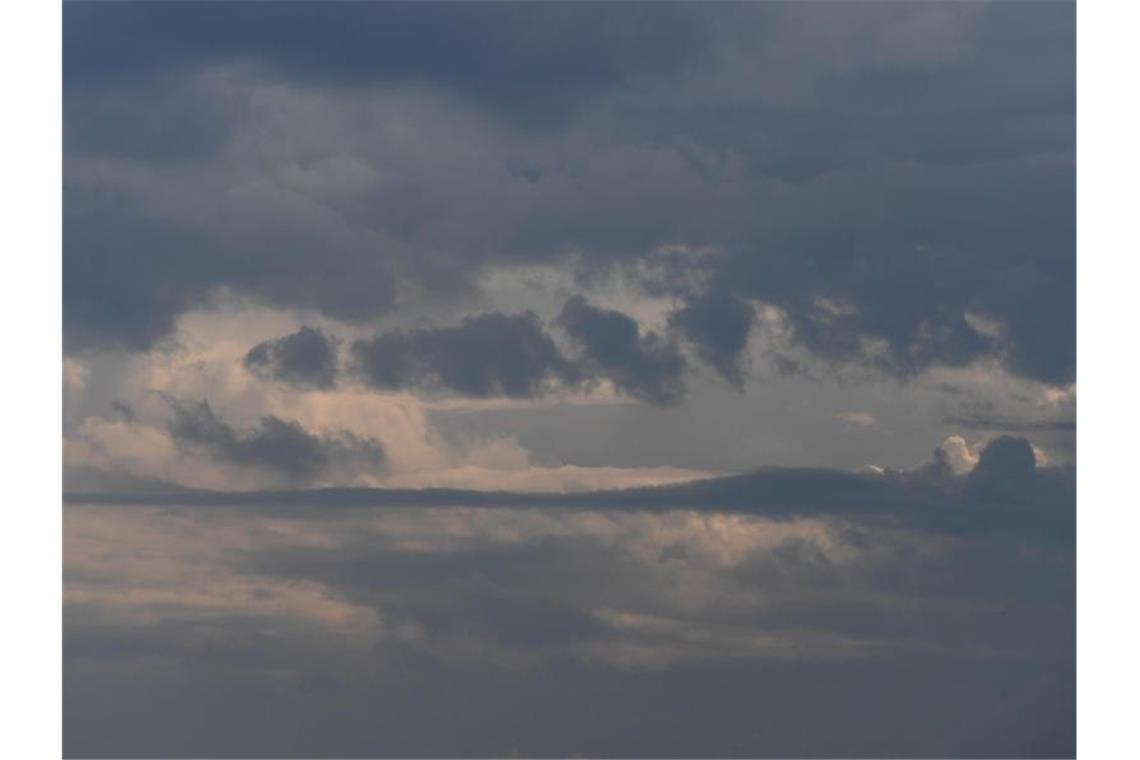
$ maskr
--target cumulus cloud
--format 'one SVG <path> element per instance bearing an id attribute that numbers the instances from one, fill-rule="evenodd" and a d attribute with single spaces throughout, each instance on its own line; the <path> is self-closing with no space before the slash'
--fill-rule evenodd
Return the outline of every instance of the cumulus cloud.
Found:
<path id="1" fill-rule="evenodd" d="M 658 405 L 678 403 L 685 394 L 684 375 L 687 365 L 676 345 L 654 332 L 642 334 L 636 321 L 620 311 L 594 307 L 579 294 L 566 302 L 556 322 L 582 350 L 584 364 L 590 371 L 612 381 L 618 391 Z"/>
<path id="2" fill-rule="evenodd" d="M 755 318 L 755 311 L 751 304 L 731 294 L 709 294 L 670 314 L 669 325 L 680 332 L 696 346 L 698 355 L 726 379 L 739 387 L 743 380 L 742 358 L 748 343 L 748 336 Z"/>
<path id="3" fill-rule="evenodd" d="M 970 447 L 963 437 L 955 435 L 945 439 L 935 451 L 936 460 L 945 464 L 954 474 L 960 474 L 971 471 L 977 464 L 979 460 L 977 447 Z"/>
<path id="4" fill-rule="evenodd" d="M 329 388 L 334 384 L 337 368 L 336 344 L 319 329 L 303 326 L 299 331 L 283 337 L 262 342 L 251 348 L 244 358 L 244 365 L 254 372 L 275 379 L 300 385 L 309 385 L 319 388 Z"/>
<path id="5" fill-rule="evenodd" d="M 579 378 L 577 367 L 563 357 L 556 344 L 544 331 L 541 321 L 532 311 L 518 315 L 486 314 L 465 318 L 459 326 L 384 333 L 373 338 L 356 341 L 351 350 L 361 376 L 371 386 L 388 389 L 445 389 L 476 397 L 502 396 L 524 398 L 540 395 L 553 383 L 574 384 Z"/>

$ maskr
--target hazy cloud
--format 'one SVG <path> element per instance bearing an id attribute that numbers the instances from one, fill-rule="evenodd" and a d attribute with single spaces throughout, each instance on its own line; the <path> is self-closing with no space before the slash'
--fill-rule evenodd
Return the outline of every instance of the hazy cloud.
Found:
<path id="1" fill-rule="evenodd" d="M 308 432 L 297 423 L 269 415 L 263 416 L 255 429 L 241 432 L 217 417 L 207 401 L 187 402 L 171 400 L 173 414 L 167 428 L 176 443 L 200 448 L 226 463 L 266 468 L 301 482 L 314 478 L 342 458 L 361 458 L 378 467 L 383 461 L 383 452 L 377 441 L 364 439 L 346 430 L 335 436 L 321 437 Z"/>

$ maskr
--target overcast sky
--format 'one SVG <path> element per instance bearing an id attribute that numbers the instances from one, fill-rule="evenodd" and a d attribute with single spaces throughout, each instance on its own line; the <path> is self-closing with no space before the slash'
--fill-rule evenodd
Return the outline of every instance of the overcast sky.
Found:
<path id="1" fill-rule="evenodd" d="M 1075 18 L 1071 3 L 932 3 L 807 4 L 67 3 L 64 13 L 64 240 L 65 748 L 69 755 L 1012 755 L 1063 756 L 1074 752 L 1073 490 L 1075 478 Z"/>

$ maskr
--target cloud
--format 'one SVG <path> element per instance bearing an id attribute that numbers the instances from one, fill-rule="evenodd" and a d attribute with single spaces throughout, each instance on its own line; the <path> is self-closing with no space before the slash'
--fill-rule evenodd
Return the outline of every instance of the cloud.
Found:
<path id="1" fill-rule="evenodd" d="M 935 451 L 935 461 L 948 467 L 952 473 L 959 474 L 969 472 L 977 465 L 979 458 L 976 448 L 970 448 L 964 438 L 960 436 L 954 435 L 945 439 Z"/>
<path id="2" fill-rule="evenodd" d="M 244 359 L 245 366 L 259 375 L 299 385 L 320 388 L 330 388 L 334 384 L 337 368 L 336 344 L 319 329 L 304 326 L 296 332 L 284 337 L 259 343 L 250 349 Z"/>
<path id="3" fill-rule="evenodd" d="M 1031 524 L 1053 498 L 1072 514 L 1073 504 L 1052 481 L 1013 531 L 1002 525 L 1008 504 L 951 475 L 933 482 L 916 473 L 833 481 L 835 473 L 801 472 L 795 476 L 818 487 L 782 490 L 780 472 L 733 482 L 742 503 L 790 503 L 830 494 L 832 509 L 808 515 L 802 501 L 791 518 L 725 511 L 695 494 L 690 507 L 628 509 L 617 502 L 567 510 L 539 500 L 503 507 L 466 502 L 446 509 L 417 504 L 348 508 L 329 492 L 307 506 L 284 499 L 212 509 L 68 502 L 65 511 L 65 697 L 68 751 L 78 754 L 287 755 L 298 749 L 340 755 L 368 754 L 378 742 L 403 754 L 455 755 L 460 747 L 491 756 L 514 745 L 527 755 L 694 753 L 915 755 L 927 750 L 958 756 L 1072 754 L 1074 570 L 1073 541 L 1048 541 Z M 972 530 L 930 531 L 923 522 L 884 518 L 932 509 L 972 515 Z M 822 701 L 834 718 L 824 739 L 794 727 Z M 862 482 L 884 483 L 887 508 L 842 509 L 845 491 L 867 507 L 884 502 L 857 492 Z M 995 476 L 1026 474 L 1008 455 L 1019 444 L 1000 444 Z M 278 731 L 250 733 L 247 721 L 268 711 L 283 724 Z M 640 729 L 680 709 L 690 716 L 679 729 L 667 720 L 651 733 Z M 598 712 L 580 720 L 575 709 L 587 696 Z M 756 732 L 757 707 L 771 717 L 771 729 Z M 424 730 L 450 720 L 447 733 Z M 1065 477 L 1039 468 L 1034 477 Z"/>
<path id="4" fill-rule="evenodd" d="M 974 9 L 799 7 L 687 8 L 280 8 L 82 7 L 66 11 L 68 155 L 65 171 L 65 326 L 69 350 L 115 344 L 142 351 L 168 336 L 178 314 L 207 303 L 221 289 L 362 324 L 412 300 L 430 304 L 472 297 L 488 265 L 567 263 L 573 253 L 592 277 L 678 244 L 719 250 L 713 300 L 761 302 L 784 310 L 798 345 L 830 361 L 863 363 L 902 376 L 997 357 L 1018 374 L 1064 385 L 1075 368 L 1073 9 L 1065 4 L 1009 8 L 1000 5 Z M 98 135 L 123 134 L 139 112 L 191 129 L 187 111 L 215 113 L 196 152 L 174 163 L 162 155 L 196 142 L 167 127 L 112 144 Z M 696 343 L 731 375 L 739 320 Z M 852 308 L 827 320 L 817 307 L 821 297 Z M 159 70 L 163 87 L 137 84 L 142 70 Z M 480 28 L 479 44 L 454 36 L 458 28 Z M 691 312 L 685 332 L 697 332 L 700 312 Z M 998 332 L 967 318 L 982 314 Z M 408 37 L 382 45 L 396 28 Z M 541 123 L 558 129 L 517 129 Z"/>
<path id="5" fill-rule="evenodd" d="M 217 417 L 208 402 L 184 402 L 171 400 L 173 414 L 167 428 L 178 445 L 201 448 L 217 459 L 237 465 L 265 468 L 301 482 L 312 480 L 341 459 L 357 459 L 377 469 L 384 460 L 383 450 L 376 441 L 362 438 L 348 431 L 332 436 L 320 437 L 307 431 L 296 422 L 284 420 L 272 415 L 263 416 L 255 429 L 240 432 Z"/>
<path id="6" fill-rule="evenodd" d="M 674 73 L 697 49 L 703 30 L 685 9 L 661 9 L 652 13 L 639 8 L 579 9 L 572 13 L 545 7 L 481 7 L 437 8 L 412 4 L 392 6 L 286 7 L 255 10 L 234 6 L 191 6 L 157 10 L 148 8 L 69 9 L 65 14 L 64 35 L 69 54 L 63 70 L 68 88 L 112 86 L 170 71 L 222 63 L 249 63 L 294 79 L 335 87 L 366 87 L 385 83 L 418 82 L 446 89 L 522 125 L 548 127 L 561 123 L 583 100 L 637 78 Z"/>
<path id="7" fill-rule="evenodd" d="M 553 340 L 545 333 L 541 322 L 533 312 L 514 315 L 494 313 L 468 317 L 457 327 L 420 328 L 402 332 L 390 332 L 352 343 L 351 352 L 359 374 L 372 387 L 387 389 L 449 390 L 474 397 L 504 396 L 514 398 L 528 398 L 542 395 L 553 384 L 575 384 L 579 378 L 577 367 L 563 357 Z"/>
<path id="8" fill-rule="evenodd" d="M 612 381 L 618 391 L 658 405 L 667 405 L 679 402 L 685 393 L 684 376 L 686 362 L 675 345 L 653 332 L 641 334 L 636 321 L 620 311 L 596 308 L 579 294 L 566 302 L 556 322 L 582 350 L 584 364 L 589 370 Z"/>
<path id="9" fill-rule="evenodd" d="M 819 468 L 766 468 L 749 473 L 701 479 L 686 482 L 608 490 L 563 493 L 443 488 L 324 488 L 312 490 L 226 492 L 186 491 L 163 495 L 132 493 L 71 493 L 64 497 L 77 503 L 272 507 L 287 505 L 322 505 L 329 508 L 436 506 L 441 507 L 484 506 L 583 509 L 614 509 L 662 511 L 680 509 L 747 514 L 780 520 L 804 518 L 888 519 L 917 530 L 954 535 L 966 534 L 1021 535 L 1043 542 L 1065 545 L 1074 539 L 1075 472 L 1070 468 L 1038 467 L 1031 444 L 1025 439 L 1002 436 L 986 444 L 976 456 L 954 435 L 935 450 L 932 462 L 911 471 L 867 470 L 856 472 Z"/>
<path id="10" fill-rule="evenodd" d="M 731 295 L 709 294 L 670 314 L 669 325 L 695 344 L 700 358 L 716 369 L 725 379 L 739 387 L 743 381 L 742 359 L 748 343 L 748 336 L 755 318 L 755 311 L 749 303 Z"/>
<path id="11" fill-rule="evenodd" d="M 1077 421 L 1070 419 L 1024 419 L 1004 415 L 995 411 L 991 406 L 982 406 L 943 416 L 942 422 L 947 425 L 973 430 L 1016 432 L 1075 431 Z"/>

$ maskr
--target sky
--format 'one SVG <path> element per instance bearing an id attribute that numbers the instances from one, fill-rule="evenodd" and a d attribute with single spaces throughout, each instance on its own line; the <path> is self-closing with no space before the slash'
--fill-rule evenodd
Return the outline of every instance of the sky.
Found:
<path id="1" fill-rule="evenodd" d="M 1071 756 L 1075 751 L 1075 6 L 1067 3 L 532 4 L 432 3 L 70 3 L 63 14 L 64 751 L 68 756 Z"/>

